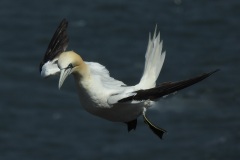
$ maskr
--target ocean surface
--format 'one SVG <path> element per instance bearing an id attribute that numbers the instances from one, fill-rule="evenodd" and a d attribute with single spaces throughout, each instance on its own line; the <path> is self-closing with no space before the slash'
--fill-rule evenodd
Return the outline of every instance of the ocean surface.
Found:
<path id="1" fill-rule="evenodd" d="M 0 0 L 0 160 L 124 160 L 240 160 L 240 154 L 240 28 L 240 0 L 220 0 L 216 1 L 204 0 L 154 0 L 150 1 L 126 0 L 70 0 L 66 1 L 62 0 L 41 1 L 37 0 Z M 137 131 L 127 132 L 126 124 L 110 122 L 87 113 L 80 104 L 75 88 L 72 77 L 67 79 L 62 89 L 58 91 L 58 77 L 43 79 L 39 73 L 39 64 L 44 54 L 50 40 L 58 25 L 64 17 L 69 21 L 68 33 L 70 40 L 68 49 L 76 51 L 87 61 L 96 61 L 106 66 L 114 78 L 124 81 L 127 85 L 133 85 L 139 82 L 143 71 L 145 53 L 147 45 L 149 32 L 153 32 L 156 25 L 161 34 L 166 52 L 166 59 L 157 83 L 187 79 L 216 69 L 221 69 L 212 76 L 198 84 L 159 101 L 147 114 L 153 123 L 167 130 L 162 141 L 149 130 L 140 116 Z"/>

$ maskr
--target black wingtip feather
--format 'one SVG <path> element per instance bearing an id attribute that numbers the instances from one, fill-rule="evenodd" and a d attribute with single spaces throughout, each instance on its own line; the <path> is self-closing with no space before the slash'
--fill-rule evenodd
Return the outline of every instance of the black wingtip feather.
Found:
<path id="1" fill-rule="evenodd" d="M 41 73 L 42 66 L 48 61 L 50 61 L 57 57 L 59 54 L 65 51 L 68 45 L 69 39 L 67 33 L 68 21 L 65 19 L 63 19 L 56 30 L 50 42 L 46 51 L 43 59 L 41 63 L 40 64 L 39 69 Z"/>
<path id="2" fill-rule="evenodd" d="M 117 102 L 125 102 L 135 100 L 139 101 L 144 100 L 155 100 L 164 96 L 175 92 L 183 89 L 199 82 L 205 79 L 220 70 L 218 69 L 208 73 L 205 73 L 199 76 L 197 76 L 193 78 L 181 81 L 175 82 L 167 82 L 163 83 L 160 85 L 150 89 L 142 90 L 135 91 L 136 95 L 127 97 L 120 100 Z"/>

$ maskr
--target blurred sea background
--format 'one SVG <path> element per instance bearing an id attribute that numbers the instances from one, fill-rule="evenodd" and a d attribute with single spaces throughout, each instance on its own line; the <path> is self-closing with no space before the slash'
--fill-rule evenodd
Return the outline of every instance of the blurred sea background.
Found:
<path id="1" fill-rule="evenodd" d="M 0 160 L 122 160 L 158 160 L 162 159 L 169 160 L 177 159 L 192 160 L 240 160 L 240 73 L 240 0 L 220 0 L 216 1 L 202 0 L 154 0 L 150 1 L 126 0 L 52 0 L 48 1 L 30 0 L 0 0 L 0 120 Z M 157 83 L 181 80 L 217 69 L 222 70 L 200 83 L 159 101 L 154 108 L 147 113 L 152 122 L 168 131 L 161 140 L 151 132 L 140 117 L 136 131 L 128 132 L 125 124 L 110 122 L 92 115 L 83 110 L 78 99 L 72 77 L 68 78 L 62 89 L 58 90 L 58 77 L 46 79 L 41 78 L 39 72 L 39 63 L 57 26 L 64 17 L 70 22 L 68 30 L 70 41 L 68 49 L 76 51 L 87 61 L 96 61 L 106 66 L 114 78 L 121 80 L 130 86 L 138 83 L 143 72 L 145 51 L 147 46 L 149 32 L 153 32 L 156 24 L 161 33 L 167 56 Z"/>

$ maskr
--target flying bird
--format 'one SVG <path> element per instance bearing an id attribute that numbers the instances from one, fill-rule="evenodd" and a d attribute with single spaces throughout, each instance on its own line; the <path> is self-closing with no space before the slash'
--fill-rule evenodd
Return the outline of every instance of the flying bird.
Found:
<path id="1" fill-rule="evenodd" d="M 66 19 L 63 19 L 54 34 L 44 55 L 43 59 L 40 63 L 40 73 L 42 77 L 47 77 L 60 74 L 58 86 L 60 89 L 68 75 L 73 75 L 76 83 L 77 90 L 80 100 L 82 106 L 85 110 L 94 115 L 115 122 L 122 122 L 126 124 L 128 131 L 135 130 L 137 126 L 137 120 L 139 116 L 143 116 L 144 121 L 157 136 L 162 139 L 163 135 L 166 131 L 166 130 L 156 126 L 150 122 L 146 116 L 146 110 L 154 104 L 154 102 L 165 96 L 190 86 L 201 81 L 214 73 L 218 70 L 202 74 L 193 78 L 174 82 L 166 82 L 156 86 L 156 81 L 162 68 L 165 58 L 166 52 L 162 50 L 163 46 L 163 42 L 160 39 L 160 32 L 157 33 L 157 28 L 153 35 L 149 34 L 149 38 L 145 58 L 145 64 L 142 76 L 138 84 L 132 86 L 128 86 L 123 82 L 115 79 L 111 77 L 108 70 L 102 65 L 98 63 L 84 61 L 80 55 L 73 51 L 66 51 L 69 40 L 67 32 L 68 23 Z"/>

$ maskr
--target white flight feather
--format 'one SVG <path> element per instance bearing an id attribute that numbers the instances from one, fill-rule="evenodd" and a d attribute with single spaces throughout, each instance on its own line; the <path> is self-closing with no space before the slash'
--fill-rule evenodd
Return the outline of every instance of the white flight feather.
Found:
<path id="1" fill-rule="evenodd" d="M 118 103 L 118 101 L 122 99 L 136 94 L 134 91 L 142 89 L 148 89 L 156 86 L 156 81 L 159 75 L 165 59 L 165 52 L 162 52 L 163 43 L 160 39 L 160 31 L 156 36 L 157 26 L 156 28 L 153 37 L 154 38 L 151 38 L 151 34 L 149 34 L 149 39 L 146 53 L 145 58 L 145 65 L 143 73 L 143 75 L 140 81 L 137 85 L 125 88 L 125 90 L 113 95 L 108 98 L 108 102 L 109 104 L 113 104 Z M 139 103 L 142 101 L 132 101 L 129 103 Z"/>
<path id="2" fill-rule="evenodd" d="M 156 86 L 156 81 L 162 68 L 165 58 L 165 52 L 162 52 L 163 41 L 160 41 L 160 31 L 157 36 L 156 33 L 156 28 L 153 37 L 154 38 L 151 38 L 151 34 L 149 34 L 149 39 L 146 53 L 145 58 L 145 65 L 143 75 L 139 83 L 139 84 L 135 85 L 140 89 L 148 89 Z"/>

